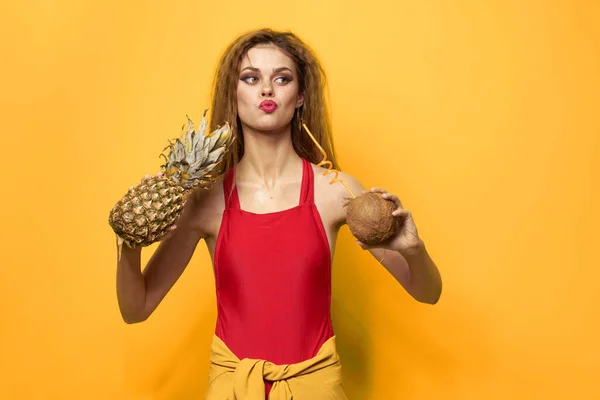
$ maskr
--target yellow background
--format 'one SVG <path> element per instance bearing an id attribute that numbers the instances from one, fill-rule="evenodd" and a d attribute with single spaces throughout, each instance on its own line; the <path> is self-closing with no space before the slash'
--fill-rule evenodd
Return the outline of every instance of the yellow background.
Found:
<path id="1" fill-rule="evenodd" d="M 183 276 L 149 321 L 132 327 L 121 322 L 116 301 L 114 237 L 107 222 L 108 211 L 130 185 L 160 166 L 159 153 L 185 122 L 186 112 L 197 122 L 209 101 L 209 87 L 217 58 L 237 33 L 265 25 L 295 31 L 316 49 L 329 73 L 335 137 L 343 169 L 359 177 L 366 186 L 381 186 L 397 194 L 413 212 L 419 229 L 444 276 L 444 292 L 438 306 L 416 304 L 343 230 L 335 260 L 333 314 L 350 399 L 600 399 L 599 259 L 597 251 L 600 196 L 600 9 L 597 1 L 407 0 L 358 2 L 313 0 L 286 2 L 217 1 L 37 1 L 3 2 L 0 11 L 3 172 L 0 214 L 2 223 L 0 394 L 1 399 L 200 399 L 206 384 L 208 348 L 216 317 L 213 276 L 203 244 Z"/>

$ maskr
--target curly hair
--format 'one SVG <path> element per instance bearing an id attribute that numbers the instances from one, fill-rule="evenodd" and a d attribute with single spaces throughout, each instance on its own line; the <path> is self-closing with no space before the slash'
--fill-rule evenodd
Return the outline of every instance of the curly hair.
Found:
<path id="1" fill-rule="evenodd" d="M 231 126 L 236 143 L 224 160 L 224 173 L 242 158 L 244 151 L 244 142 L 237 110 L 237 88 L 241 62 L 248 51 L 256 45 L 269 44 L 276 46 L 293 59 L 297 70 L 299 85 L 299 92 L 304 95 L 304 104 L 294 112 L 291 122 L 291 130 L 293 146 L 298 155 L 313 163 L 317 163 L 323 158 L 317 147 L 308 135 L 302 133 L 299 118 L 299 114 L 325 152 L 334 169 L 339 169 L 337 162 L 333 143 L 332 130 L 326 94 L 327 80 L 324 70 L 313 50 L 292 32 L 282 32 L 266 28 L 248 32 L 235 39 L 226 49 L 219 61 L 214 77 L 212 93 L 212 108 L 210 122 L 211 131 L 227 121 Z"/>

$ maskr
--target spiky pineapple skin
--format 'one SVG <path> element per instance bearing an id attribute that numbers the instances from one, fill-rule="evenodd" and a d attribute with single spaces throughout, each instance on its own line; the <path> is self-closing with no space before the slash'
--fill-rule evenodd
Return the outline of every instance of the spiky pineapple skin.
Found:
<path id="1" fill-rule="evenodd" d="M 167 233 L 182 212 L 185 201 L 185 189 L 168 177 L 164 176 L 154 176 L 143 180 L 127 192 L 115 205 L 109 215 L 109 224 L 128 247 L 147 246 L 155 242 Z"/>
<path id="2" fill-rule="evenodd" d="M 117 235 L 119 243 L 123 243 L 129 247 L 147 246 L 161 239 L 168 231 L 181 214 L 185 201 L 185 195 L 198 188 L 208 189 L 222 171 L 224 157 L 234 139 L 228 122 L 208 134 L 207 130 L 206 113 L 205 109 L 198 131 L 189 117 L 187 127 L 184 124 L 179 138 L 169 142 L 169 146 L 162 151 L 169 149 L 168 155 L 160 154 L 165 160 L 165 164 L 161 166 L 163 173 L 144 180 L 130 190 L 115 205 L 109 214 L 109 224 Z"/>

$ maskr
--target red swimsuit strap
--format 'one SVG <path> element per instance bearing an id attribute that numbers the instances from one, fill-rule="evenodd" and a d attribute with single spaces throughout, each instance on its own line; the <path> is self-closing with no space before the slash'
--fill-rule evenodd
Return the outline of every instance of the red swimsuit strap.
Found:
<path id="1" fill-rule="evenodd" d="M 232 167 L 228 172 L 225 177 L 223 182 L 225 201 L 225 205 L 227 209 L 239 209 L 240 207 L 239 199 L 238 195 L 237 190 L 234 186 L 235 172 L 235 167 Z"/>
<path id="2" fill-rule="evenodd" d="M 303 174 L 301 191 L 300 198 L 300 204 L 314 203 L 314 183 L 313 185 L 314 176 L 311 164 L 303 158 L 302 160 L 303 164 Z"/>

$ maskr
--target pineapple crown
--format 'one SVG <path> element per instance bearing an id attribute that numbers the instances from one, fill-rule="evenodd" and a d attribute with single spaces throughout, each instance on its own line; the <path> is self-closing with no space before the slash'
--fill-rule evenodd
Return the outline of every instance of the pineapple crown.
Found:
<path id="1" fill-rule="evenodd" d="M 205 109 L 197 133 L 191 119 L 186 115 L 188 121 L 187 128 L 183 125 L 180 137 L 169 142 L 168 146 L 163 150 L 169 150 L 168 156 L 160 154 L 165 160 L 165 164 L 161 166 L 166 176 L 170 178 L 176 183 L 188 189 L 214 181 L 216 177 L 211 172 L 220 165 L 232 141 L 233 136 L 228 122 L 207 134 L 206 110 Z"/>

